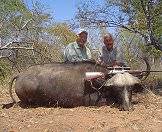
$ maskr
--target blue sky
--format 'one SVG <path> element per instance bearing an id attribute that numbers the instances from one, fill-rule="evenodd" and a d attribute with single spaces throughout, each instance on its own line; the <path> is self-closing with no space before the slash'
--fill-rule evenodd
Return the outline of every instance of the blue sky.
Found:
<path id="1" fill-rule="evenodd" d="M 46 8 L 50 11 L 54 19 L 54 20 L 59 21 L 64 21 L 72 19 L 75 17 L 75 13 L 77 10 L 77 8 L 76 7 L 79 0 L 39 0 L 39 2 L 43 4 L 45 7 Z M 25 4 L 26 2 L 29 8 L 30 8 L 32 4 L 32 0 L 25 0 Z"/>
<path id="2" fill-rule="evenodd" d="M 63 21 L 71 19 L 75 17 L 76 5 L 76 0 L 41 0 L 42 2 L 43 3 L 49 7 L 52 12 L 53 15 L 55 20 L 58 21 Z"/>
<path id="3" fill-rule="evenodd" d="M 87 2 L 87 0 L 24 0 L 27 4 L 30 9 L 32 6 L 32 1 L 38 1 L 44 5 L 46 10 L 47 8 L 49 12 L 50 10 L 50 15 L 51 13 L 53 17 L 55 22 L 61 22 L 70 20 L 75 18 L 76 13 L 78 4 L 81 2 Z M 95 0 L 95 4 L 100 4 L 104 2 L 104 0 Z M 110 28 L 108 29 L 112 32 L 115 32 L 115 28 Z"/>
<path id="4" fill-rule="evenodd" d="M 64 21 L 72 19 L 75 17 L 75 14 L 77 10 L 77 5 L 78 5 L 80 1 L 87 1 L 85 0 L 37 0 L 38 1 L 44 5 L 46 9 L 47 8 L 48 8 L 54 18 L 54 20 L 58 21 L 61 22 L 59 21 Z M 30 8 L 32 4 L 32 0 L 28 0 L 24 0 L 25 2 L 25 4 L 26 2 L 29 8 Z M 95 1 L 100 3 L 100 2 L 104 0 L 97 0 Z M 35 0 L 33 0 L 33 1 L 37 1 Z"/>

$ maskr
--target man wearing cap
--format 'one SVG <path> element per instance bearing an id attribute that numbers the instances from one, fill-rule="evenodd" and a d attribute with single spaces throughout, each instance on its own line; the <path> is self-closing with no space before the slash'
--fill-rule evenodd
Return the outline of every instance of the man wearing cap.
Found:
<path id="1" fill-rule="evenodd" d="M 122 54 L 121 53 L 120 51 L 119 53 L 119 47 L 117 50 L 117 47 L 114 47 L 114 40 L 111 34 L 109 33 L 107 33 L 103 38 L 103 43 L 104 45 L 102 46 L 101 53 L 97 62 L 103 65 L 112 66 L 126 66 L 126 63 Z"/>
<path id="2" fill-rule="evenodd" d="M 91 54 L 90 50 L 86 47 L 87 40 L 87 36 L 88 34 L 85 30 L 81 29 L 83 30 L 80 29 L 78 32 L 76 41 L 72 43 L 71 43 L 65 48 L 64 53 L 64 61 L 67 62 L 74 62 L 83 61 L 91 59 Z"/>

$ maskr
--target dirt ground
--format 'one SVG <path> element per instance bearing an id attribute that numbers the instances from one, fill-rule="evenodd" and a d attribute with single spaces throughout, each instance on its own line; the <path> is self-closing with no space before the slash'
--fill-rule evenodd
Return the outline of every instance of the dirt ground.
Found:
<path id="1" fill-rule="evenodd" d="M 19 106 L 15 106 L 10 108 L 2 108 L 3 104 L 8 104 L 11 100 L 7 91 L 2 89 L 0 95 L 0 131 L 5 132 L 46 132 L 162 132 L 162 96 L 157 96 L 152 93 L 142 94 L 138 94 L 133 96 L 133 110 L 129 111 L 120 111 L 119 109 L 112 106 L 90 107 L 63 108 L 44 107 L 28 108 L 23 108 Z"/>

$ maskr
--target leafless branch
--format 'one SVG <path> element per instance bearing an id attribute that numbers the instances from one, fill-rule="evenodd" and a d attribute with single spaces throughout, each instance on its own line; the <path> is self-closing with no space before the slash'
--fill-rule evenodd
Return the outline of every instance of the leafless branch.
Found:
<path id="1" fill-rule="evenodd" d="M 0 48 L 0 50 L 5 50 L 5 49 L 9 50 L 20 49 L 30 50 L 34 50 L 34 48 L 30 48 L 22 47 L 4 47 Z"/>
<path id="2" fill-rule="evenodd" d="M 29 20 L 22 26 L 20 30 L 23 30 L 28 24 L 32 19 Z"/>

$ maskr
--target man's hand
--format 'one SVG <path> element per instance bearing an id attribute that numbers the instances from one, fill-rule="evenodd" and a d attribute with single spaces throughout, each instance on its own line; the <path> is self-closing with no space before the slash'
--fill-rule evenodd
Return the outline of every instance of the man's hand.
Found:
<path id="1" fill-rule="evenodd" d="M 115 60 L 114 62 L 113 60 L 112 66 L 115 67 L 119 67 L 120 66 L 118 62 Z"/>
<path id="2" fill-rule="evenodd" d="M 113 63 L 113 67 L 125 67 L 127 66 L 123 63 L 118 61 L 114 61 Z"/>
<path id="3" fill-rule="evenodd" d="M 103 61 L 101 59 L 99 59 L 95 61 L 97 62 L 95 63 L 102 65 Z"/>

